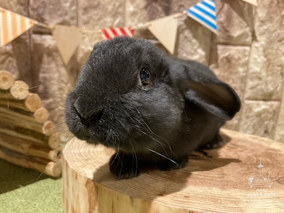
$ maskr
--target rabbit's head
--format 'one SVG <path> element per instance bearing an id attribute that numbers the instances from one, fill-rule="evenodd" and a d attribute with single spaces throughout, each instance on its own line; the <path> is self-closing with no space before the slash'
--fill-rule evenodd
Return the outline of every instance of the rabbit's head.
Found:
<path id="1" fill-rule="evenodd" d="M 82 71 L 74 90 L 68 95 L 66 107 L 66 121 L 71 132 L 76 136 L 91 143 L 101 143 L 107 146 L 127 152 L 144 152 L 146 147 L 153 149 L 163 143 L 170 143 L 180 138 L 185 125 L 195 125 L 190 123 L 191 117 L 186 111 L 189 103 L 198 107 L 203 111 L 221 120 L 229 120 L 239 110 L 240 104 L 238 97 L 228 85 L 218 80 L 208 68 L 197 63 L 179 60 L 168 56 L 154 45 L 146 40 L 120 37 L 97 44 Z M 190 131 L 191 127 L 187 127 L 186 132 Z"/>

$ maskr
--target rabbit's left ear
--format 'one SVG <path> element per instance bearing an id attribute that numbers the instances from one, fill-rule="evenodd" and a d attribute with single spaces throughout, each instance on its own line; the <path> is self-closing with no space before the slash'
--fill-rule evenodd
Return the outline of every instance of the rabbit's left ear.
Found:
<path id="1" fill-rule="evenodd" d="M 175 59 L 171 61 L 171 67 L 172 73 L 176 73 L 174 76 L 177 81 L 179 89 L 186 100 L 200 107 L 214 115 L 220 118 L 225 120 L 229 120 L 233 118 L 236 113 L 240 110 L 241 103 L 239 98 L 236 92 L 227 84 L 219 80 L 211 70 L 207 67 L 197 62 L 191 61 L 184 61 Z"/>
<path id="2" fill-rule="evenodd" d="M 240 109 L 240 100 L 238 96 L 234 90 L 227 84 L 223 82 L 198 82 L 191 79 L 187 79 L 186 84 L 182 87 L 184 88 L 183 93 L 184 97 L 191 102 L 198 105 L 212 114 L 225 120 L 229 120 L 233 118 L 233 117 Z"/>

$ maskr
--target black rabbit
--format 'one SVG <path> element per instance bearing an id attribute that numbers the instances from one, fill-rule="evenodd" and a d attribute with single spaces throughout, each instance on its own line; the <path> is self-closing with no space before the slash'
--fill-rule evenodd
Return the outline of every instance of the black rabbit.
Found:
<path id="1" fill-rule="evenodd" d="M 168 56 L 153 44 L 143 39 L 138 39 L 119 37 L 111 40 L 102 42 L 96 45 L 81 73 L 74 89 L 68 96 L 66 104 L 66 122 L 71 132 L 80 139 L 96 144 L 100 143 L 108 147 L 113 147 L 116 151 L 109 163 L 111 172 L 119 178 L 128 178 L 136 176 L 144 169 L 155 168 L 166 170 L 183 167 L 187 163 L 189 153 L 201 147 L 209 147 L 215 145 L 220 141 L 219 130 L 222 125 L 240 110 L 240 99 L 234 90 L 227 84 L 219 80 L 208 67 L 196 62 L 183 60 Z"/>

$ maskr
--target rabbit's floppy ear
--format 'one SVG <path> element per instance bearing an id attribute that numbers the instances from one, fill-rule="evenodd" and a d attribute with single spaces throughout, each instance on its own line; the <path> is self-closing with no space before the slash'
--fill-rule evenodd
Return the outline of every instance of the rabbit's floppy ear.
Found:
<path id="1" fill-rule="evenodd" d="M 178 84 L 181 91 L 185 99 L 199 106 L 214 115 L 224 120 L 228 120 L 232 119 L 235 114 L 240 110 L 240 100 L 236 92 L 227 84 L 219 80 L 208 67 L 193 61 L 181 61 L 183 69 L 183 78 L 178 80 Z"/>

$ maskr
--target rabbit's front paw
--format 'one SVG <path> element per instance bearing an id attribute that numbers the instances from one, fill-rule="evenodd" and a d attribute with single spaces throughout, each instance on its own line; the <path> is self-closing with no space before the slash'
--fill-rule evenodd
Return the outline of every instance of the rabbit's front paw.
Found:
<path id="1" fill-rule="evenodd" d="M 110 170 L 117 178 L 121 179 L 125 179 L 135 177 L 139 175 L 140 173 L 137 157 L 133 154 L 128 154 L 121 152 L 116 152 L 111 158 L 109 164 Z"/>

